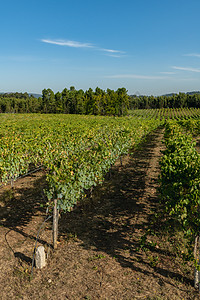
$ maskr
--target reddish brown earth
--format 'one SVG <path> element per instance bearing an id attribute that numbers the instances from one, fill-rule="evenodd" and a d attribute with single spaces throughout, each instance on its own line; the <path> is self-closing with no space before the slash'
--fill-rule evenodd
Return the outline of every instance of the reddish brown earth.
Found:
<path id="1" fill-rule="evenodd" d="M 163 231 L 158 234 L 149 237 L 148 244 L 155 242 L 152 246 L 140 248 L 143 244 L 139 241 L 153 220 L 155 213 L 160 208 L 159 199 L 157 193 L 160 151 L 162 147 L 162 130 L 159 129 L 147 137 L 140 147 L 135 150 L 123 159 L 123 166 L 118 162 L 111 171 L 111 178 L 105 180 L 103 185 L 95 189 L 91 198 L 81 204 L 70 213 L 61 215 L 59 223 L 59 241 L 58 248 L 54 253 L 50 246 L 52 242 L 51 233 L 51 220 L 46 223 L 39 237 L 38 245 L 44 245 L 46 250 L 49 254 L 47 266 L 41 270 L 34 269 L 30 280 L 32 257 L 37 233 L 45 217 L 45 209 L 40 207 L 40 203 L 45 203 L 43 192 L 45 185 L 45 177 L 42 171 L 30 175 L 15 182 L 14 190 L 8 186 L 0 189 L 0 299 L 123 299 L 199 299 L 199 294 L 193 287 L 193 267 L 183 262 L 176 254 L 176 248 L 179 244 L 178 235 L 176 240 Z"/>

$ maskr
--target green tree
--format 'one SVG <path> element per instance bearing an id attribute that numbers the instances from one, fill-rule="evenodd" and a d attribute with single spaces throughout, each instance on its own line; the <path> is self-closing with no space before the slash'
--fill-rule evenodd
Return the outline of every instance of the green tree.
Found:
<path id="1" fill-rule="evenodd" d="M 44 113 L 54 113 L 56 112 L 56 108 L 55 97 L 53 92 L 49 87 L 48 89 L 44 89 L 42 92 L 42 99 L 43 103 L 42 104 L 42 108 Z"/>
<path id="2" fill-rule="evenodd" d="M 127 92 L 127 91 L 124 87 L 122 88 L 118 88 L 117 93 L 116 91 L 117 95 L 117 115 L 119 116 L 126 115 L 128 111 L 129 103 L 129 98 Z"/>
<path id="3" fill-rule="evenodd" d="M 59 92 L 58 91 L 55 95 L 55 101 L 56 109 L 56 113 L 63 113 L 64 110 L 63 105 L 62 94 Z"/>

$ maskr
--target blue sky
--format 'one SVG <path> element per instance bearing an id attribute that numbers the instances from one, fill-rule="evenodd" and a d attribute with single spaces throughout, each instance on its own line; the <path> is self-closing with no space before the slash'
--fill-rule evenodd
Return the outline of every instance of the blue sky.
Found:
<path id="1" fill-rule="evenodd" d="M 94 90 L 97 86 L 105 90 L 109 88 L 115 90 L 120 87 L 125 87 L 129 94 L 139 93 L 149 95 L 159 95 L 172 92 L 186 92 L 200 89 L 200 0 L 194 0 L 100 0 L 1 0 L 0 5 L 1 16 L 0 21 L 0 92 L 9 92 L 13 91 L 41 93 L 44 88 L 51 88 L 54 92 L 61 91 L 66 87 L 74 86 L 78 89 L 88 90 L 90 86 Z"/>

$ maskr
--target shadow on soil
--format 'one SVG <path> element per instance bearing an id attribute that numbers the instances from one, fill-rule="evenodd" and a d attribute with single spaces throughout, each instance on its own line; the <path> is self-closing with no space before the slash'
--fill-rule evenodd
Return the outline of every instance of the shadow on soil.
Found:
<path id="1" fill-rule="evenodd" d="M 169 277 L 178 279 L 185 283 L 192 284 L 191 280 L 175 272 L 172 272 L 166 269 L 157 267 L 152 268 L 148 268 L 149 272 L 143 268 L 144 264 L 149 266 L 151 265 L 144 261 L 141 254 L 138 250 L 139 238 L 153 217 L 153 210 L 157 207 L 158 199 L 155 194 L 151 194 L 151 189 L 155 189 L 157 182 L 156 178 L 149 179 L 150 175 L 147 175 L 150 160 L 155 155 L 154 150 L 157 144 L 160 131 L 159 129 L 157 132 L 150 134 L 142 144 L 136 150 L 132 151 L 128 161 L 124 167 L 113 167 L 111 179 L 106 181 L 101 187 L 96 188 L 93 195 L 87 204 L 83 204 L 78 207 L 72 212 L 62 216 L 59 227 L 60 235 L 65 238 L 68 234 L 77 236 L 82 242 L 82 246 L 86 249 L 95 249 L 95 251 L 103 252 L 116 259 L 122 267 L 131 269 L 146 274 L 150 274 L 157 278 L 159 274 L 169 279 Z M 154 248 L 154 254 L 162 252 L 162 250 Z M 174 254 L 164 252 L 165 256 Z"/>
<path id="2" fill-rule="evenodd" d="M 45 201 L 42 196 L 42 191 L 45 186 L 45 177 L 40 177 L 38 180 L 38 175 L 33 174 L 28 178 L 27 176 L 26 180 L 35 179 L 32 187 L 27 187 L 27 183 L 25 181 L 19 184 L 18 180 L 15 184 L 13 188 L 6 187 L 5 191 L 1 192 L 0 197 L 0 226 L 2 226 L 9 229 L 5 235 L 5 239 L 8 245 L 7 239 L 7 235 L 10 231 L 14 231 L 21 234 L 23 236 L 31 239 L 36 240 L 36 236 L 32 235 L 26 233 L 23 228 L 28 225 L 31 220 L 33 216 L 38 215 L 38 213 L 45 214 L 44 208 L 41 208 L 40 204 L 45 204 Z M 20 257 L 22 259 L 24 255 L 21 253 L 15 253 L 13 249 L 12 250 L 16 257 Z M 39 239 L 38 240 L 41 244 L 46 244 L 46 241 Z M 27 258 L 23 261 L 29 261 L 29 258 Z"/>
<path id="3" fill-rule="evenodd" d="M 155 194 L 151 194 L 150 190 L 155 188 L 157 184 L 155 177 L 152 180 L 148 174 L 150 160 L 155 155 L 154 150 L 157 144 L 160 130 L 147 136 L 146 140 L 135 150 L 129 155 L 129 159 L 124 158 L 124 166 L 114 166 L 111 172 L 111 179 L 105 181 L 103 185 L 96 188 L 93 193 L 92 197 L 85 202 L 80 204 L 71 213 L 63 214 L 59 222 L 59 235 L 64 239 L 70 236 L 76 235 L 82 242 L 82 246 L 86 249 L 95 249 L 95 251 L 103 252 L 116 259 L 121 266 L 125 268 L 129 268 L 156 277 L 160 274 L 166 277 L 179 278 L 184 282 L 191 284 L 189 279 L 180 275 L 158 267 L 152 268 L 148 268 L 149 271 L 143 269 L 141 266 L 148 263 L 143 260 L 141 253 L 137 250 L 140 234 L 145 232 L 145 229 L 153 216 L 153 210 L 157 205 L 158 200 Z M 45 214 L 44 210 L 39 206 L 43 202 L 41 194 L 45 186 L 45 177 L 35 178 L 35 180 L 33 188 L 19 187 L 14 190 L 21 195 L 15 199 L 13 191 L 7 191 L 1 195 L 1 200 L 5 205 L 0 208 L 0 225 L 17 232 L 36 241 L 36 236 L 27 234 L 23 229 L 38 212 Z M 30 264 L 30 258 L 21 253 L 14 252 L 15 256 Z M 39 243 L 46 244 L 46 241 L 39 239 Z M 155 253 L 162 250 L 154 249 Z"/>
<path id="4" fill-rule="evenodd" d="M 30 265 L 32 264 L 32 259 L 29 257 L 20 252 L 15 252 L 14 255 L 15 257 L 20 259 L 21 261 L 25 262 Z"/>

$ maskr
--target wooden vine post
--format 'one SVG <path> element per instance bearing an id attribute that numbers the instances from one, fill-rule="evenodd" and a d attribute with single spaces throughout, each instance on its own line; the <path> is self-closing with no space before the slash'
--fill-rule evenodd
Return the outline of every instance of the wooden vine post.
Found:
<path id="1" fill-rule="evenodd" d="M 120 164 L 122 168 L 123 165 L 122 156 L 120 156 Z"/>
<path id="2" fill-rule="evenodd" d="M 195 260 L 199 263 L 197 264 L 200 265 L 199 260 L 200 256 L 199 249 L 200 251 L 199 245 L 200 247 L 199 243 L 200 239 L 199 241 L 199 236 L 196 236 L 195 241 L 194 252 L 194 256 Z M 199 286 L 200 277 L 200 273 L 195 267 L 194 274 L 194 286 L 195 288 L 200 290 L 200 284 Z"/>
<path id="3" fill-rule="evenodd" d="M 57 247 L 58 230 L 58 218 L 59 216 L 57 206 L 57 199 L 54 200 L 53 215 L 53 248 L 56 249 Z"/>

